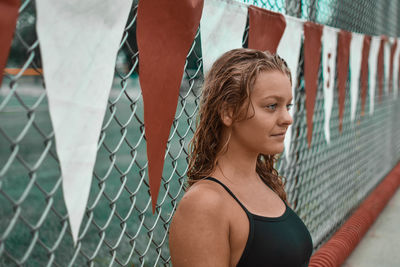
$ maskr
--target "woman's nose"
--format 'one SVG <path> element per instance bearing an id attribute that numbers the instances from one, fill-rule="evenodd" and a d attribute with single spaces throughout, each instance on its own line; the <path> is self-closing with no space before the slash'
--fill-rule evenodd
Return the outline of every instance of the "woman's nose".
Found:
<path id="1" fill-rule="evenodd" d="M 293 123 L 293 119 L 289 111 L 290 110 L 284 109 L 281 114 L 280 120 L 279 122 L 280 124 L 289 126 L 290 125 Z"/>

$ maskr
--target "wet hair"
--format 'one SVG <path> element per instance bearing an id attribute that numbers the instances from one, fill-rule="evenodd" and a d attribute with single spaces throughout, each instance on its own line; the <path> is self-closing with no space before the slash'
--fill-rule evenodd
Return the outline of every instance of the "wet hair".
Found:
<path id="1" fill-rule="evenodd" d="M 285 61 L 276 54 L 250 49 L 241 48 L 232 50 L 225 53 L 215 62 L 206 76 L 204 82 L 195 132 L 190 144 L 189 164 L 187 174 L 188 179 L 187 187 L 189 187 L 198 181 L 210 175 L 217 165 L 218 157 L 226 152 L 230 136 L 224 141 L 223 131 L 224 124 L 221 118 L 223 113 L 227 110 L 232 111 L 232 122 L 248 119 L 247 114 L 248 109 L 252 105 L 250 99 L 251 92 L 259 73 L 267 71 L 279 71 L 287 75 L 291 82 L 291 73 Z M 284 188 L 284 183 L 274 166 L 276 159 L 276 155 L 259 154 L 257 158 L 256 168 L 256 172 L 267 185 L 278 194 L 281 199 L 287 202 L 287 197 Z"/>

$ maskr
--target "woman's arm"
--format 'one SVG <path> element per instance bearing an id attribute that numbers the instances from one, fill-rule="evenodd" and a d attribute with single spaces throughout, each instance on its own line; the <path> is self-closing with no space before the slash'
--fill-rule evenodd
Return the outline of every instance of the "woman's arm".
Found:
<path id="1" fill-rule="evenodd" d="M 191 188 L 185 195 L 180 202 L 170 226 L 169 240 L 171 259 L 174 267 L 198 267 L 196 266 L 220 267 L 229 266 L 230 256 L 229 233 L 229 223 L 223 199 L 216 190 L 205 185 L 199 185 Z"/>

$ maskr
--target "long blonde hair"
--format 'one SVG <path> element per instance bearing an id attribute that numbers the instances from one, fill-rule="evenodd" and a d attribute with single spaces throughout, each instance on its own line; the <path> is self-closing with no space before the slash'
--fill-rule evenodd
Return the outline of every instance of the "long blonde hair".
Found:
<path id="1" fill-rule="evenodd" d="M 213 65 L 208 74 L 205 78 L 195 132 L 190 144 L 189 165 L 187 173 L 188 179 L 188 187 L 207 176 L 215 169 L 219 155 L 225 153 L 227 146 L 227 142 L 222 143 L 223 138 L 222 134 L 223 126 L 221 115 L 225 110 L 232 110 L 232 123 L 246 119 L 248 109 L 251 104 L 250 95 L 256 79 L 259 73 L 265 71 L 273 71 L 277 70 L 287 75 L 291 81 L 291 73 L 285 61 L 277 55 L 252 49 L 241 48 L 229 51 L 222 55 Z M 282 179 L 274 167 L 275 155 L 270 155 L 260 154 L 257 159 L 256 168 L 256 172 L 266 184 L 270 187 L 286 202 L 287 198 Z"/>

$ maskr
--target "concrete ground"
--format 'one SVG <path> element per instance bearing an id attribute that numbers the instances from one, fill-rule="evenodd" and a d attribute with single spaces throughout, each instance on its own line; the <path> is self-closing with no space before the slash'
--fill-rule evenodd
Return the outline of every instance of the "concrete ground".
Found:
<path id="1" fill-rule="evenodd" d="M 393 196 L 375 222 L 350 256 L 342 266 L 343 267 L 400 267 L 400 188 Z"/>

